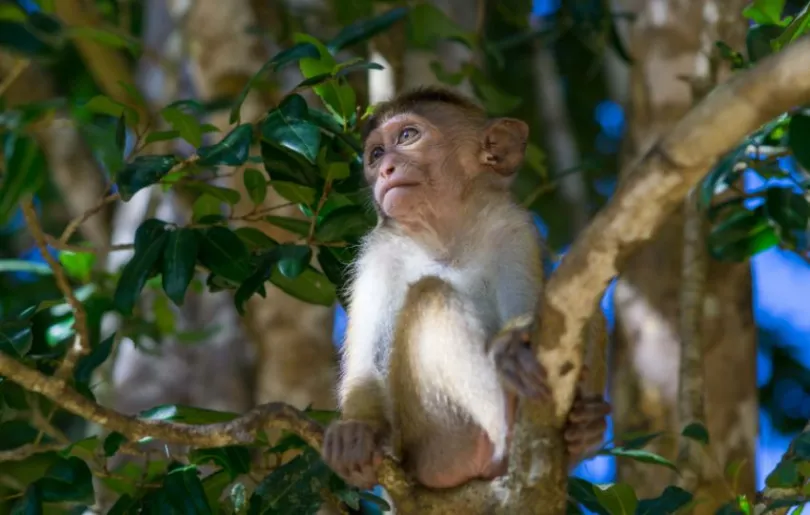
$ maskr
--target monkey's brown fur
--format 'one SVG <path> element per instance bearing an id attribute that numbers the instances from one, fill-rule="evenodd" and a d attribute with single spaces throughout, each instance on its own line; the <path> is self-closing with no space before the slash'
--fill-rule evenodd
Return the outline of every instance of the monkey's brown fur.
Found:
<path id="1" fill-rule="evenodd" d="M 422 88 L 379 105 L 365 128 L 365 172 L 381 222 L 364 240 L 350 287 L 349 321 L 343 354 L 340 387 L 341 420 L 328 427 L 323 448 L 326 462 L 351 484 L 368 488 L 376 482 L 376 468 L 385 449 L 390 446 L 418 483 L 435 488 L 453 487 L 475 478 L 491 478 L 504 473 L 515 408 L 519 398 L 543 400 L 550 395 L 545 373 L 528 344 L 528 327 L 519 327 L 503 336 L 494 337 L 509 319 L 535 312 L 543 284 L 539 240 L 529 213 L 512 200 L 509 187 L 524 156 L 529 127 L 522 121 L 506 118 L 487 120 L 483 110 L 467 99 L 444 89 Z M 574 457 L 602 439 L 608 407 L 601 397 L 577 399 L 566 434 L 569 451 Z"/>

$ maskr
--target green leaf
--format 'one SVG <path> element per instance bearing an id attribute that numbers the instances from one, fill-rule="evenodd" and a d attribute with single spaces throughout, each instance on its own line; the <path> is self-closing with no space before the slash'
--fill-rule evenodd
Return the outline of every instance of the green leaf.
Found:
<path id="1" fill-rule="evenodd" d="M 11 515 L 43 515 L 44 511 L 43 510 L 41 494 L 38 485 L 32 484 L 27 487 L 23 496 L 15 505 L 13 510 L 11 511 Z"/>
<path id="2" fill-rule="evenodd" d="M 346 179 L 350 176 L 350 169 L 348 163 L 342 162 L 332 162 L 327 165 L 326 170 L 326 176 L 325 178 L 328 182 Z"/>
<path id="3" fill-rule="evenodd" d="M 13 356 L 25 357 L 30 351 L 33 343 L 32 329 L 29 322 L 25 321 L 16 321 L 0 324 L 0 351 Z"/>
<path id="4" fill-rule="evenodd" d="M 258 229 L 251 227 L 240 227 L 233 232 L 244 242 L 251 251 L 256 250 L 269 250 L 277 246 L 279 242 L 277 242 Z"/>
<path id="5" fill-rule="evenodd" d="M 320 247 L 318 254 L 318 262 L 326 277 L 335 285 L 338 299 L 342 306 L 348 306 L 348 298 L 345 286 L 349 280 L 350 263 L 353 261 L 353 257 L 346 259 L 343 255 L 356 253 L 356 250 L 325 247 Z"/>
<path id="6" fill-rule="evenodd" d="M 295 279 L 291 279 L 285 276 L 278 269 L 274 270 L 270 277 L 271 283 L 290 295 L 304 302 L 326 306 L 332 306 L 336 299 L 336 293 L 334 285 L 323 274 L 312 267 L 308 265 Z"/>
<path id="7" fill-rule="evenodd" d="M 192 206 L 192 220 L 196 223 L 200 223 L 201 220 L 205 218 L 216 218 L 223 219 L 222 215 L 221 200 L 208 193 L 205 193 L 196 199 Z"/>
<path id="8" fill-rule="evenodd" d="M 220 499 L 225 489 L 232 481 L 229 474 L 224 470 L 221 469 L 216 472 L 205 477 L 202 482 L 207 501 L 210 507 L 221 508 L 221 504 Z M 217 511 L 222 514 L 223 510 L 220 509 Z"/>
<path id="9" fill-rule="evenodd" d="M 202 449 L 193 450 L 188 457 L 192 463 L 200 465 L 207 463 L 212 463 L 226 470 L 229 475 L 231 480 L 235 480 L 238 475 L 248 473 L 251 468 L 251 458 L 249 448 L 241 446 L 227 446 L 218 448 Z"/>
<path id="10" fill-rule="evenodd" d="M 304 245 L 286 244 L 277 246 L 275 251 L 278 253 L 278 267 L 281 274 L 290 279 L 294 279 L 300 275 L 309 262 L 312 256 L 312 252 L 309 246 Z"/>
<path id="11" fill-rule="evenodd" d="M 446 39 L 460 42 L 472 50 L 476 48 L 475 33 L 466 31 L 439 8 L 429 3 L 420 3 L 413 7 L 408 20 L 410 39 L 417 47 L 430 48 L 437 44 L 440 40 Z"/>
<path id="12" fill-rule="evenodd" d="M 198 163 L 203 166 L 223 165 L 236 166 L 244 164 L 247 160 L 253 136 L 253 126 L 250 124 L 241 124 L 236 127 L 227 134 L 224 138 L 214 145 L 203 147 L 198 149 L 197 154 L 200 159 Z"/>
<path id="13" fill-rule="evenodd" d="M 606 508 L 611 515 L 634 515 L 638 504 L 638 500 L 634 491 L 630 485 L 623 483 L 615 483 L 605 487 L 596 484 L 593 490 L 601 505 Z"/>
<path id="14" fill-rule="evenodd" d="M 309 206 L 313 205 L 316 200 L 317 194 L 315 190 L 311 188 L 286 181 L 281 181 L 271 180 L 266 184 L 271 187 L 282 197 L 288 201 Z"/>
<path id="15" fill-rule="evenodd" d="M 90 353 L 80 358 L 74 370 L 73 377 L 76 384 L 89 385 L 94 371 L 108 359 L 113 349 L 115 338 L 115 333 L 113 333 L 93 348 Z"/>
<path id="16" fill-rule="evenodd" d="M 721 192 L 737 180 L 739 176 L 739 172 L 735 171 L 735 164 L 745 157 L 745 149 L 746 145 L 741 145 L 732 151 L 727 153 L 706 176 L 701 183 L 700 190 L 699 205 L 704 209 L 709 207 L 713 198 L 716 194 Z"/>
<path id="17" fill-rule="evenodd" d="M 126 49 L 136 58 L 140 52 L 141 46 L 137 39 L 125 37 L 115 32 L 96 27 L 86 26 L 73 26 L 67 28 L 66 35 L 71 38 L 88 39 L 102 44 L 102 45 L 117 49 Z"/>
<path id="18" fill-rule="evenodd" d="M 383 70 L 386 68 L 379 63 L 368 61 L 361 61 L 357 62 L 353 62 L 349 64 L 343 65 L 343 63 L 337 65 L 335 73 L 334 72 L 335 77 L 343 77 L 355 71 L 376 70 Z"/>
<path id="19" fill-rule="evenodd" d="M 810 432 L 801 432 L 793 442 L 793 453 L 796 458 L 802 460 L 806 461 L 810 461 Z"/>
<path id="20" fill-rule="evenodd" d="M 254 205 L 260 205 L 265 201 L 267 190 L 267 184 L 268 182 L 262 172 L 253 168 L 247 168 L 244 172 L 243 179 L 244 185 Z"/>
<path id="21" fill-rule="evenodd" d="M 400 20 L 407 16 L 409 11 L 408 7 L 396 7 L 372 18 L 357 21 L 346 26 L 330 41 L 326 45 L 330 53 L 334 54 L 341 50 L 358 43 L 367 40 L 388 29 Z"/>
<path id="22" fill-rule="evenodd" d="M 116 126 L 115 142 L 117 146 L 123 155 L 125 150 L 126 136 L 126 123 L 125 116 L 121 115 L 118 119 Z"/>
<path id="23" fill-rule="evenodd" d="M 183 183 L 184 187 L 191 189 L 203 194 L 208 195 L 228 204 L 233 205 L 237 204 L 241 199 L 241 194 L 237 191 L 232 189 L 214 185 L 195 180 L 191 180 Z"/>
<path id="24" fill-rule="evenodd" d="M 161 116 L 169 123 L 174 130 L 178 131 L 181 137 L 196 148 L 202 146 L 202 131 L 200 122 L 192 115 L 184 112 L 176 107 L 166 107 L 160 111 Z"/>
<path id="25" fill-rule="evenodd" d="M 716 260 L 741 261 L 779 244 L 779 238 L 761 208 L 753 211 L 742 208 L 729 213 L 722 221 L 715 224 L 709 235 L 709 252 Z"/>
<path id="26" fill-rule="evenodd" d="M 702 424 L 698 422 L 693 422 L 684 427 L 681 433 L 685 437 L 701 443 L 705 445 L 709 445 L 709 434 L 707 428 Z"/>
<path id="27" fill-rule="evenodd" d="M 671 485 L 666 487 L 660 496 L 656 498 L 640 500 L 636 509 L 635 515 L 673 515 L 679 510 L 691 502 L 693 498 L 692 494 L 676 486 Z"/>
<path id="28" fill-rule="evenodd" d="M 316 228 L 315 239 L 319 242 L 327 242 L 350 241 L 359 239 L 374 227 L 374 221 L 370 220 L 363 208 L 359 206 L 347 206 L 333 210 Z"/>
<path id="29" fill-rule="evenodd" d="M 261 127 L 262 138 L 291 150 L 301 155 L 311 163 L 315 163 L 320 145 L 321 139 L 321 133 L 319 128 L 308 120 L 308 108 L 304 99 L 300 95 L 294 94 L 286 98 L 277 108 L 270 111 Z"/>
<path id="30" fill-rule="evenodd" d="M 239 121 L 241 107 L 245 99 L 260 77 L 266 73 L 270 69 L 277 71 L 287 64 L 290 64 L 304 58 L 314 58 L 320 55 L 319 50 L 313 45 L 306 43 L 298 44 L 277 54 L 263 65 L 257 73 L 251 78 L 237 97 L 231 110 L 229 119 L 229 123 L 233 124 Z"/>
<path id="31" fill-rule="evenodd" d="M 165 499 L 169 501 L 174 513 L 210 515 L 212 511 L 208 504 L 203 486 L 198 474 L 197 466 L 192 465 L 186 466 L 177 466 L 166 475 L 163 486 L 165 493 Z"/>
<path id="32" fill-rule="evenodd" d="M 207 409 L 180 405 L 161 405 L 147 410 L 140 413 L 139 417 L 144 419 L 177 422 L 187 424 L 208 424 L 226 422 L 238 417 L 238 414 Z"/>
<path id="33" fill-rule="evenodd" d="M 197 255 L 199 246 L 199 236 L 197 231 L 193 229 L 177 228 L 177 229 L 169 231 L 164 250 L 162 265 L 162 284 L 167 296 L 178 306 L 182 306 L 184 301 L 186 291 L 194 275 Z"/>
<path id="34" fill-rule="evenodd" d="M 262 160 L 267 174 L 275 180 L 283 180 L 309 186 L 317 186 L 320 181 L 317 168 L 303 157 L 299 154 L 284 147 L 263 140 L 261 144 Z"/>
<path id="35" fill-rule="evenodd" d="M 46 159 L 35 139 L 31 137 L 22 135 L 11 135 L 6 137 L 6 144 L 4 150 L 5 163 L 3 169 L 3 175 L 0 181 L 0 225 L 4 225 L 17 207 L 18 202 L 25 195 L 37 192 L 44 182 L 46 175 Z"/>
<path id="36" fill-rule="evenodd" d="M 180 137 L 180 133 L 175 130 L 169 130 L 165 131 L 156 131 L 148 133 L 145 138 L 145 143 L 148 144 L 156 142 L 166 141 L 175 139 Z"/>
<path id="37" fill-rule="evenodd" d="M 774 49 L 771 41 L 776 38 L 781 34 L 783 29 L 776 25 L 760 25 L 749 28 L 746 37 L 746 48 L 749 61 L 755 62 L 773 53 Z"/>
<path id="38" fill-rule="evenodd" d="M 321 490 L 328 489 L 330 480 L 332 476 L 331 470 L 322 462 L 316 452 L 310 449 L 305 449 L 303 453 L 281 466 L 273 470 L 256 488 L 250 499 L 249 515 L 264 513 L 294 513 L 298 515 L 314 515 L 322 504 Z"/>
<path id="39" fill-rule="evenodd" d="M 200 261 L 209 269 L 216 274 L 237 283 L 241 283 L 251 274 L 251 270 L 248 250 L 240 238 L 232 231 L 223 227 L 211 227 L 202 232 L 202 243 L 199 255 Z"/>
<path id="40" fill-rule="evenodd" d="M 356 98 L 354 90 L 343 78 L 334 78 L 315 85 L 313 87 L 314 92 L 320 97 L 327 109 L 345 125 L 354 113 L 356 105 Z M 323 44 L 315 37 L 305 34 L 295 33 L 294 40 L 298 43 L 308 43 L 316 47 L 319 52 L 318 58 L 308 58 L 300 60 L 299 67 L 303 76 L 308 79 L 317 77 L 326 74 L 332 74 L 338 64 Z"/>
<path id="41" fill-rule="evenodd" d="M 308 236 L 310 225 L 309 221 L 277 216 L 265 216 L 263 220 L 271 224 L 301 236 Z"/>
<path id="42" fill-rule="evenodd" d="M 119 449 L 123 443 L 127 441 L 126 437 L 120 433 L 116 432 L 112 432 L 104 439 L 103 446 L 105 456 L 110 457 L 116 454 Z"/>
<path id="43" fill-rule="evenodd" d="M 174 155 L 147 155 L 145 156 L 138 156 L 130 162 L 126 164 L 118 175 L 117 182 L 118 187 L 121 198 L 125 201 L 130 200 L 135 193 L 144 188 L 156 183 L 172 169 L 179 161 Z"/>
<path id="44" fill-rule="evenodd" d="M 743 9 L 742 13 L 743 17 L 747 18 L 758 24 L 769 24 L 778 25 L 781 20 L 781 15 L 784 9 L 785 0 L 755 0 Z"/>
<path id="45" fill-rule="evenodd" d="M 85 282 L 89 282 L 91 272 L 96 260 L 96 255 L 92 252 L 78 252 L 67 250 L 60 252 L 58 258 L 64 269 L 69 276 L 73 277 Z"/>
<path id="46" fill-rule="evenodd" d="M 573 476 L 568 478 L 568 493 L 569 497 L 598 515 L 611 515 L 601 504 L 595 493 L 598 487 L 589 481 Z"/>
<path id="47" fill-rule="evenodd" d="M 165 222 L 155 219 L 148 219 L 142 223 L 136 231 L 135 240 L 135 253 L 129 262 L 125 265 L 115 291 L 113 302 L 116 310 L 127 316 L 131 315 L 134 306 L 146 281 L 153 272 L 162 254 L 168 234 L 165 229 Z"/>
<path id="48" fill-rule="evenodd" d="M 798 113 L 792 116 L 788 128 L 788 145 L 795 158 L 803 168 L 810 170 L 810 115 Z"/>
<path id="49" fill-rule="evenodd" d="M 480 71 L 474 70 L 470 77 L 473 88 L 482 101 L 487 111 L 492 114 L 497 115 L 504 114 L 512 111 L 518 107 L 522 102 L 521 97 L 510 95 L 500 90 Z"/>
<path id="50" fill-rule="evenodd" d="M 129 107 L 124 104 L 104 95 L 97 95 L 92 98 L 86 103 L 82 107 L 92 112 L 118 118 L 122 117 L 128 108 Z"/>
<path id="51" fill-rule="evenodd" d="M 766 192 L 765 211 L 768 217 L 778 225 L 783 233 L 783 237 L 792 231 L 803 231 L 807 229 L 810 216 L 810 205 L 803 195 L 797 192 L 791 187 L 769 187 Z"/>
<path id="52" fill-rule="evenodd" d="M 776 467 L 767 477 L 765 482 L 768 487 L 775 488 L 790 488 L 798 486 L 801 482 L 801 478 L 795 460 L 782 460 Z"/>
<path id="53" fill-rule="evenodd" d="M 92 474 L 86 463 L 78 457 L 71 456 L 60 460 L 48 469 L 45 476 L 35 482 L 41 494 L 43 502 L 92 502 L 94 491 L 92 481 Z"/>
<path id="54" fill-rule="evenodd" d="M 676 466 L 669 460 L 659 455 L 649 451 L 638 449 L 628 449 L 620 447 L 613 447 L 615 448 L 599 450 L 598 454 L 603 455 L 610 455 L 618 457 L 624 457 L 632 459 L 639 462 L 660 465 L 664 466 L 673 470 L 677 470 Z"/>

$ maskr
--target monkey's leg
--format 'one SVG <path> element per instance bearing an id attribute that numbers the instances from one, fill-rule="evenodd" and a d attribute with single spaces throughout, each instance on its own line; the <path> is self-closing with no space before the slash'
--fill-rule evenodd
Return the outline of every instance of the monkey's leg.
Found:
<path id="1" fill-rule="evenodd" d="M 506 450 L 507 426 L 506 399 L 497 374 L 485 350 L 487 336 L 478 312 L 470 301 L 450 284 L 436 277 L 426 277 L 411 286 L 397 323 L 391 359 L 390 384 L 397 426 L 400 432 L 403 465 L 423 485 L 435 488 L 448 488 L 491 474 L 493 461 L 500 461 Z"/>

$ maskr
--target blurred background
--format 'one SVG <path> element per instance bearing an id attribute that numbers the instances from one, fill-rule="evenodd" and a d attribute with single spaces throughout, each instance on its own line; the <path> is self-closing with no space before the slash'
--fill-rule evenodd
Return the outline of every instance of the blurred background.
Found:
<path id="1" fill-rule="evenodd" d="M 749 1 L 657 0 L 437 0 L 433 1 L 331 0 L 6 0 L 0 4 L 0 131 L 9 130 L 22 119 L 37 118 L 31 128 L 48 162 L 48 173 L 34 201 L 46 232 L 57 235 L 91 207 L 98 213 L 73 229 L 77 236 L 50 242 L 54 257 L 71 251 L 76 238 L 107 250 L 86 267 L 103 272 L 84 282 L 103 290 L 133 252 L 112 249 L 132 241 L 136 227 L 149 215 L 176 222 L 195 204 L 194 197 L 165 188 L 142 189 L 128 203 L 103 202 L 112 169 L 120 165 L 114 144 L 117 109 L 97 98 L 130 99 L 141 95 L 140 114 L 179 101 L 203 124 L 198 140 L 211 144 L 227 126 L 232 103 L 267 59 L 296 42 L 298 32 L 326 41 L 352 23 L 407 4 L 411 14 L 365 43 L 339 51 L 345 57 L 360 56 L 384 65 L 385 69 L 347 75 L 361 109 L 407 88 L 425 84 L 446 84 L 474 97 L 493 115 L 517 116 L 531 124 L 531 141 L 525 166 L 515 187 L 517 199 L 532 209 L 550 247 L 549 269 L 617 187 L 622 172 L 701 97 L 731 74 L 729 60 L 717 55 L 717 40 L 735 52 L 750 53 L 749 18 L 742 15 Z M 238 316 L 228 292 L 209 293 L 198 279 L 182 308 L 145 289 L 143 317 L 123 318 L 103 306 L 87 305 L 94 330 L 104 334 L 117 327 L 122 340 L 93 390 L 99 401 L 129 414 L 169 402 L 239 412 L 259 403 L 281 400 L 302 408 L 333 409 L 337 356 L 345 327 L 345 313 L 339 305 L 313 305 L 275 287 L 249 300 L 245 317 Z M 808 306 L 810 271 L 806 254 L 775 245 L 745 260 L 710 260 L 700 329 L 706 352 L 707 424 L 722 468 L 740 465 L 740 491 L 760 490 L 792 439 L 810 419 L 810 321 Z M 630 432 L 674 431 L 680 345 L 678 300 L 685 215 L 680 209 L 653 243 L 632 259 L 625 273 L 607 289 L 602 304 L 611 331 L 608 393 L 615 407 L 608 438 Z M 35 271 L 45 260 L 29 235 L 20 209 L 9 208 L 9 220 L 0 227 L 0 286 L 3 314 L 8 317 L 28 300 L 53 296 L 54 285 Z M 627 481 L 647 496 L 657 494 L 672 477 L 649 466 L 602 456 L 581 464 L 574 473 L 595 482 Z M 242 106 L 242 119 L 256 119 L 303 79 L 300 68 L 292 66 L 258 76 Z M 778 161 L 779 173 L 744 173 L 736 186 L 749 193 L 767 185 L 796 183 L 785 175 L 807 177 L 791 156 Z M 34 340 L 46 347 L 70 335 L 71 316 L 52 313 Z M 169 133 L 153 138 L 142 153 L 174 152 L 188 156 L 196 146 Z M 291 239 L 289 228 L 266 220 L 242 220 L 280 242 Z M 674 439 L 663 439 L 653 447 L 665 456 L 675 456 Z M 244 193 L 243 182 L 223 173 L 217 183 Z M 783 16 L 799 13 L 804 2 L 786 1 Z M 289 206 L 276 210 L 280 216 L 301 217 L 300 208 Z M 6 406 L 15 403 L 9 383 L 0 383 Z M 135 129 L 126 128 L 127 153 L 136 147 Z M 54 419 L 70 432 L 79 426 L 67 416 Z M 179 115 L 148 130 L 175 128 Z M 70 28 L 57 36 L 50 17 Z M 270 191 L 264 205 L 278 204 L 283 198 Z M 311 92 L 301 93 L 314 106 L 321 101 Z"/>

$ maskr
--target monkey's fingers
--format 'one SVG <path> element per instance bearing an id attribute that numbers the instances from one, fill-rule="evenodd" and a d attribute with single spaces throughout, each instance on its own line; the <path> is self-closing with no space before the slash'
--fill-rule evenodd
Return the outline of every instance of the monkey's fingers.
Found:
<path id="1" fill-rule="evenodd" d="M 542 369 L 538 370 L 530 365 L 527 365 L 526 360 L 504 359 L 500 362 L 499 369 L 501 377 L 508 387 L 523 397 L 546 399 L 550 394 L 550 390 L 545 380 L 545 375 Z"/>
<path id="2" fill-rule="evenodd" d="M 588 397 L 575 401 L 567 420 L 573 424 L 586 423 L 593 420 L 602 419 L 611 412 L 611 405 L 604 401 L 602 397 L 598 396 Z"/>
<path id="3" fill-rule="evenodd" d="M 564 438 L 568 452 L 573 456 L 587 452 L 599 446 L 603 441 L 605 432 L 607 425 L 605 419 L 600 419 L 589 424 L 569 425 L 564 432 Z"/>

